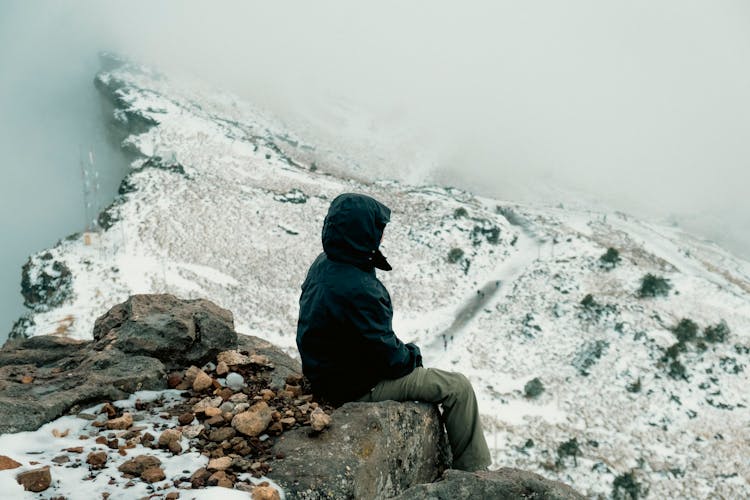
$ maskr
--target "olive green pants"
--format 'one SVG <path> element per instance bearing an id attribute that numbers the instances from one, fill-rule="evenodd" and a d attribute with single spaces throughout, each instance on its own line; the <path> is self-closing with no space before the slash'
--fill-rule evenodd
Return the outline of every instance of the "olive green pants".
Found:
<path id="1" fill-rule="evenodd" d="M 482 430 L 475 393 L 468 379 L 463 374 L 430 368 L 417 367 L 408 375 L 397 379 L 381 381 L 368 393 L 358 400 L 362 402 L 372 402 L 388 400 L 403 401 L 422 401 L 441 405 L 443 418 L 453 456 L 453 468 L 468 471 L 473 471 L 485 468 L 491 464 L 490 453 Z"/>

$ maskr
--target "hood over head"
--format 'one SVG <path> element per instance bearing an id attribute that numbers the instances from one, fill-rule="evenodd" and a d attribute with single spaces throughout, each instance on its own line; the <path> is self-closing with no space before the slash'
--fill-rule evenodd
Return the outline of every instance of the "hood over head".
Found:
<path id="1" fill-rule="evenodd" d="M 373 198 L 365 195 L 353 193 L 345 193 L 338 196 L 332 201 L 325 219 L 322 232 L 322 238 L 323 248 L 327 256 L 332 260 L 352 264 L 366 270 L 376 268 L 388 271 L 392 268 L 378 248 L 386 225 L 390 219 L 390 209 Z"/>

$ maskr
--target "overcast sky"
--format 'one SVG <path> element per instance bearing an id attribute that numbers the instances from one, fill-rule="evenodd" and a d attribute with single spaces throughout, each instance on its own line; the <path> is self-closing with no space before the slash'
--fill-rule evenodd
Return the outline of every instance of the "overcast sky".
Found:
<path id="1" fill-rule="evenodd" d="M 595 194 L 615 208 L 658 217 L 673 215 L 689 228 L 719 240 L 738 253 L 750 256 L 750 139 L 750 1 L 631 0 L 511 1 L 246 2 L 64 1 L 57 2 L 0 0 L 0 145 L 3 158 L 3 200 L 19 203 L 36 193 L 36 212 L 57 211 L 56 205 L 44 201 L 78 173 L 79 145 L 90 137 L 95 113 L 79 103 L 90 97 L 97 50 L 113 50 L 167 70 L 188 72 L 261 105 L 292 123 L 307 124 L 306 132 L 356 148 L 375 148 L 386 171 L 418 181 L 435 179 L 510 199 L 532 199 L 539 184 Z M 4 210 L 3 229 L 32 224 L 46 239 L 21 232 L 15 238 L 47 246 L 63 235 L 33 222 L 19 223 L 19 214 Z M 71 182 L 67 193 L 80 193 L 80 187 Z"/>

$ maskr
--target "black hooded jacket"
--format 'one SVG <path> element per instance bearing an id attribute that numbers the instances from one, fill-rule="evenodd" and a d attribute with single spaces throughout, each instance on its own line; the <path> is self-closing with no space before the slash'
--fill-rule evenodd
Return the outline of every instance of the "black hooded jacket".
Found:
<path id="1" fill-rule="evenodd" d="M 408 374 L 417 366 L 421 366 L 421 355 L 417 345 L 401 343 L 392 330 L 392 305 L 388 291 L 376 277 L 374 269 L 391 270 L 390 266 L 378 248 L 385 227 L 390 217 L 390 210 L 374 199 L 364 195 L 346 193 L 334 199 L 325 218 L 322 234 L 323 251 L 313 263 L 302 286 L 297 334 L 296 338 L 305 376 L 310 380 L 314 392 L 335 404 L 358 399 L 381 380 L 398 378 Z"/>

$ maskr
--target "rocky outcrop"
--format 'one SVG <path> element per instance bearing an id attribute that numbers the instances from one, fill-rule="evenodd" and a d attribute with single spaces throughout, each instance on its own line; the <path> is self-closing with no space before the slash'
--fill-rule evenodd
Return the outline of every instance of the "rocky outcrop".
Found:
<path id="1" fill-rule="evenodd" d="M 116 306 L 97 320 L 94 332 L 94 341 L 77 341 L 56 336 L 40 336 L 8 342 L 0 351 L 0 433 L 32 430 L 80 405 L 125 398 L 130 393 L 143 389 L 163 389 L 167 387 L 166 372 L 174 367 L 201 363 L 213 357 L 220 351 L 237 348 L 237 335 L 234 331 L 231 313 L 205 300 L 182 300 L 170 295 L 137 295 Z"/>
<path id="2" fill-rule="evenodd" d="M 502 468 L 495 471 L 479 471 L 474 473 L 455 470 L 447 470 L 439 481 L 432 483 L 413 486 L 394 498 L 394 500 L 446 500 L 483 498 L 501 500 L 515 500 L 519 499 L 536 500 L 583 500 L 584 497 L 568 486 L 562 483 L 546 479 L 537 474 L 513 468 Z"/>
<path id="3" fill-rule="evenodd" d="M 169 294 L 133 295 L 125 302 L 115 306 L 95 321 L 93 335 L 96 349 L 113 348 L 129 355 L 147 355 L 161 360 L 167 369 L 176 369 L 192 365 L 200 365 L 212 359 L 221 351 L 237 348 L 237 335 L 234 330 L 232 313 L 204 299 L 183 300 Z"/>
<path id="4" fill-rule="evenodd" d="M 177 388 L 184 400 L 171 408 L 157 407 L 158 402 L 139 404 L 126 412 L 106 403 L 91 425 L 110 449 L 89 453 L 85 461 L 94 475 L 118 452 L 117 440 L 109 439 L 113 431 L 127 432 L 133 443 L 178 454 L 186 452 L 181 443 L 186 439 L 189 449 L 210 456 L 208 465 L 175 482 L 189 482 L 192 489 L 212 485 L 252 490 L 254 499 L 258 489 L 241 478 L 242 473 L 268 477 L 283 487 L 287 499 L 359 499 L 528 498 L 568 500 L 582 498 L 569 487 L 528 472 L 511 469 L 473 474 L 449 470 L 450 453 L 437 406 L 412 402 L 348 403 L 336 409 L 315 400 L 297 362 L 264 339 L 235 334 L 231 313 L 206 300 L 182 300 L 170 295 L 136 295 L 102 315 L 95 323 L 92 341 L 77 341 L 57 336 L 40 336 L 8 342 L 0 351 L 0 433 L 30 430 L 83 405 L 120 399 L 139 389 Z M 152 483 L 165 480 L 165 471 L 142 455 L 123 465 L 134 469 L 121 470 L 128 478 Z M 173 420 L 156 437 L 134 423 L 144 417 L 137 412 L 156 412 Z M 49 471 L 39 469 L 39 478 L 23 476 L 25 488 L 36 491 L 49 487 Z M 83 447 L 66 449 L 71 453 L 83 453 Z"/>
<path id="5" fill-rule="evenodd" d="M 436 406 L 420 403 L 402 403 L 387 401 L 378 403 L 348 403 L 331 413 L 332 425 L 322 433 L 311 433 L 309 428 L 295 429 L 284 434 L 274 446 L 273 452 L 286 458 L 274 463 L 273 470 L 267 475 L 284 488 L 288 499 L 391 498 L 413 485 L 433 481 L 449 464 L 449 453 L 445 435 Z"/>

